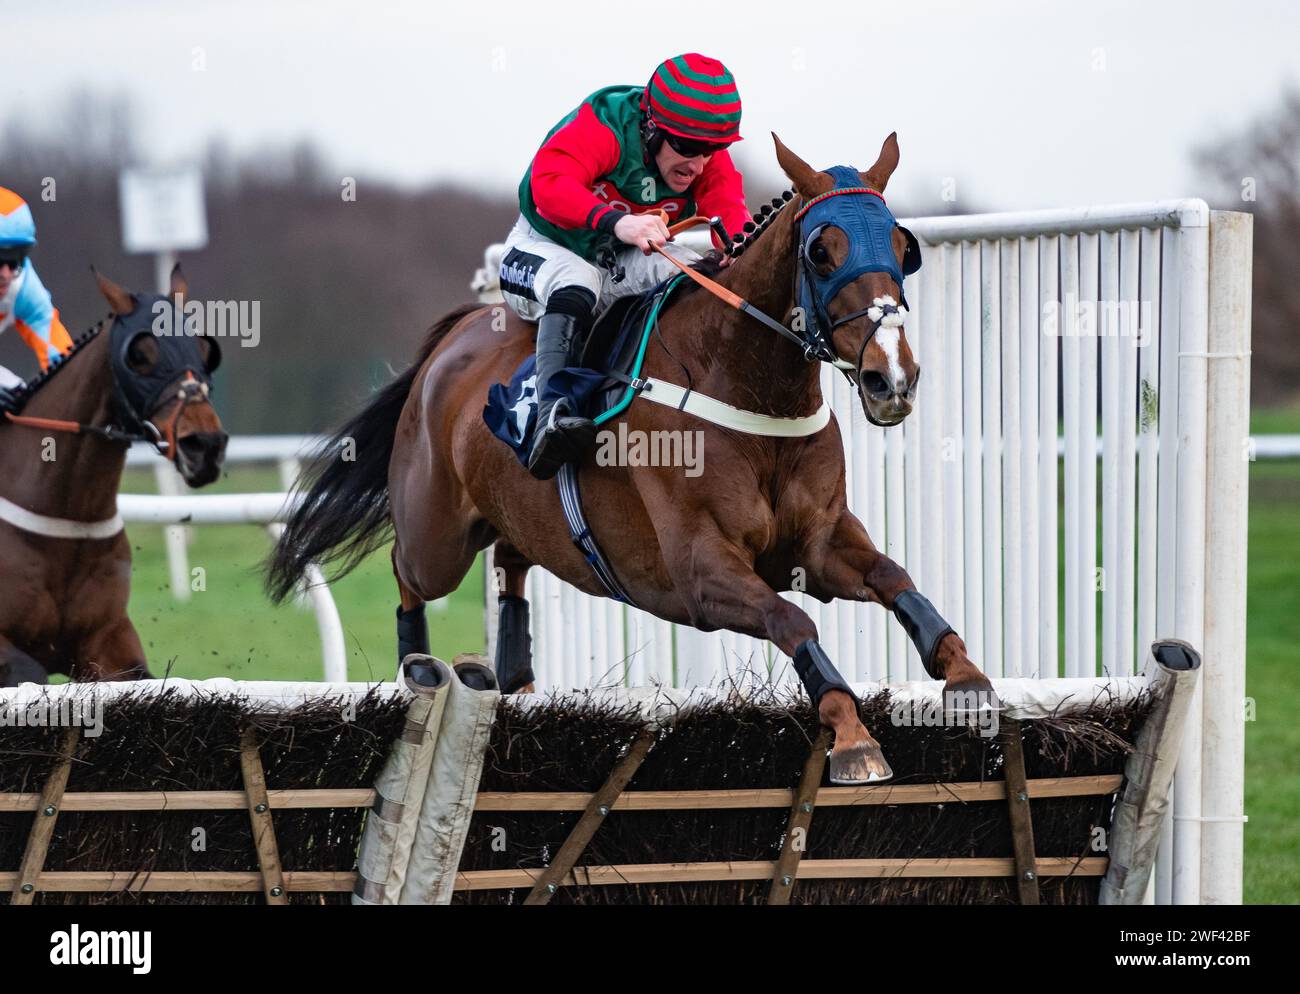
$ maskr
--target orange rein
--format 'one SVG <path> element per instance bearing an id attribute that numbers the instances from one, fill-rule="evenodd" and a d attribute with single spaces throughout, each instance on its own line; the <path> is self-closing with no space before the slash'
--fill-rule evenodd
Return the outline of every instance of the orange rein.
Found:
<path id="1" fill-rule="evenodd" d="M 667 253 L 657 244 L 651 247 L 698 284 L 735 309 L 744 310 L 745 301 L 741 297 L 683 263 Z M 695 215 L 668 226 L 669 234 L 673 235 L 701 224 L 710 225 L 710 219 L 700 215 Z M 667 225 L 667 213 L 660 210 L 656 211 Z"/>
<path id="2" fill-rule="evenodd" d="M 16 415 L 10 412 L 5 412 L 7 419 L 13 423 L 23 426 L 58 431 L 62 431 L 77 434 L 81 433 L 82 426 L 77 422 L 28 416 Z"/>
<path id="3" fill-rule="evenodd" d="M 94 434 L 112 440 L 129 441 L 134 435 L 124 438 L 119 434 L 111 434 L 117 429 L 105 429 L 72 421 L 14 414 L 6 411 L 5 416 L 11 423 L 21 426 L 73 434 Z M 146 418 L 143 423 L 154 431 L 155 437 L 153 443 L 160 451 L 165 445 L 167 459 L 175 464 L 177 457 L 176 433 L 180 418 L 190 400 L 188 384 L 196 381 L 192 373 L 187 371 L 186 379 L 182 381 L 176 411 L 162 430 Z M 143 440 L 147 440 L 147 436 L 138 436 Z"/>
<path id="4" fill-rule="evenodd" d="M 813 343 L 807 341 L 783 324 L 752 305 L 748 301 L 673 257 L 657 245 L 652 247 L 684 274 L 726 304 L 761 323 L 802 350 L 806 359 L 810 361 L 818 355 Z M 701 223 L 712 224 L 711 220 L 697 215 L 683 220 L 669 227 L 670 235 Z M 667 219 L 663 211 L 658 212 L 666 223 Z"/>

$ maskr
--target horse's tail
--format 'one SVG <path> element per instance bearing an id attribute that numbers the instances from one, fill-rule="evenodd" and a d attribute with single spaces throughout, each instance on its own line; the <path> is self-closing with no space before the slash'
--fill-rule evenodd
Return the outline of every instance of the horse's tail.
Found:
<path id="1" fill-rule="evenodd" d="M 311 563 L 333 567 L 334 577 L 345 575 L 390 538 L 391 529 L 388 477 L 396 426 L 414 380 L 423 363 L 452 328 L 479 305 L 463 305 L 440 319 L 429 331 L 413 364 L 372 398 L 368 405 L 333 434 L 313 467 L 303 474 L 295 487 L 295 496 L 302 497 L 265 565 L 265 586 L 272 601 L 278 603 L 291 592 Z"/>

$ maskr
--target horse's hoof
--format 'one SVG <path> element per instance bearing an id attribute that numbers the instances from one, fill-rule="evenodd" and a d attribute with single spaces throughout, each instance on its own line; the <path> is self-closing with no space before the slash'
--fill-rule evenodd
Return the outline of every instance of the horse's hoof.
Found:
<path id="1" fill-rule="evenodd" d="M 988 679 L 982 675 L 976 679 L 970 679 L 945 685 L 943 692 L 943 712 L 946 724 L 981 728 L 991 724 L 996 729 L 997 717 L 1004 707 Z"/>
<path id="2" fill-rule="evenodd" d="M 858 744 L 841 748 L 837 746 L 832 750 L 830 757 L 830 783 L 840 786 L 858 786 L 884 782 L 892 778 L 893 773 L 879 746 L 875 744 Z"/>

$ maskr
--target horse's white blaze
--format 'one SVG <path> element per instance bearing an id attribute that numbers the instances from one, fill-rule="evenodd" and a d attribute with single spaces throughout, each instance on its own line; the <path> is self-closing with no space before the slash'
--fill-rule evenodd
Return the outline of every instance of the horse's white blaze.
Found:
<path id="1" fill-rule="evenodd" d="M 899 328 L 881 327 L 877 333 L 875 340 L 886 356 L 894 391 L 899 394 L 905 393 L 907 386 L 906 379 L 899 360 L 899 348 L 901 333 Z"/>

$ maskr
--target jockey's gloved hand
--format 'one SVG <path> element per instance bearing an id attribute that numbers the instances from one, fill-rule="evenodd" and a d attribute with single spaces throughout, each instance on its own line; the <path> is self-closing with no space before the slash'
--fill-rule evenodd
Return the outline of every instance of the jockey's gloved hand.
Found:
<path id="1" fill-rule="evenodd" d="M 8 387 L 0 385 L 0 417 L 6 412 L 16 414 L 20 413 L 22 406 L 21 396 L 16 388 Z"/>
<path id="2" fill-rule="evenodd" d="M 655 246 L 662 246 L 673 238 L 661 216 L 649 214 L 635 215 L 629 213 L 623 215 L 614 225 L 614 234 L 619 241 L 639 248 L 644 254 L 649 255 Z"/>

